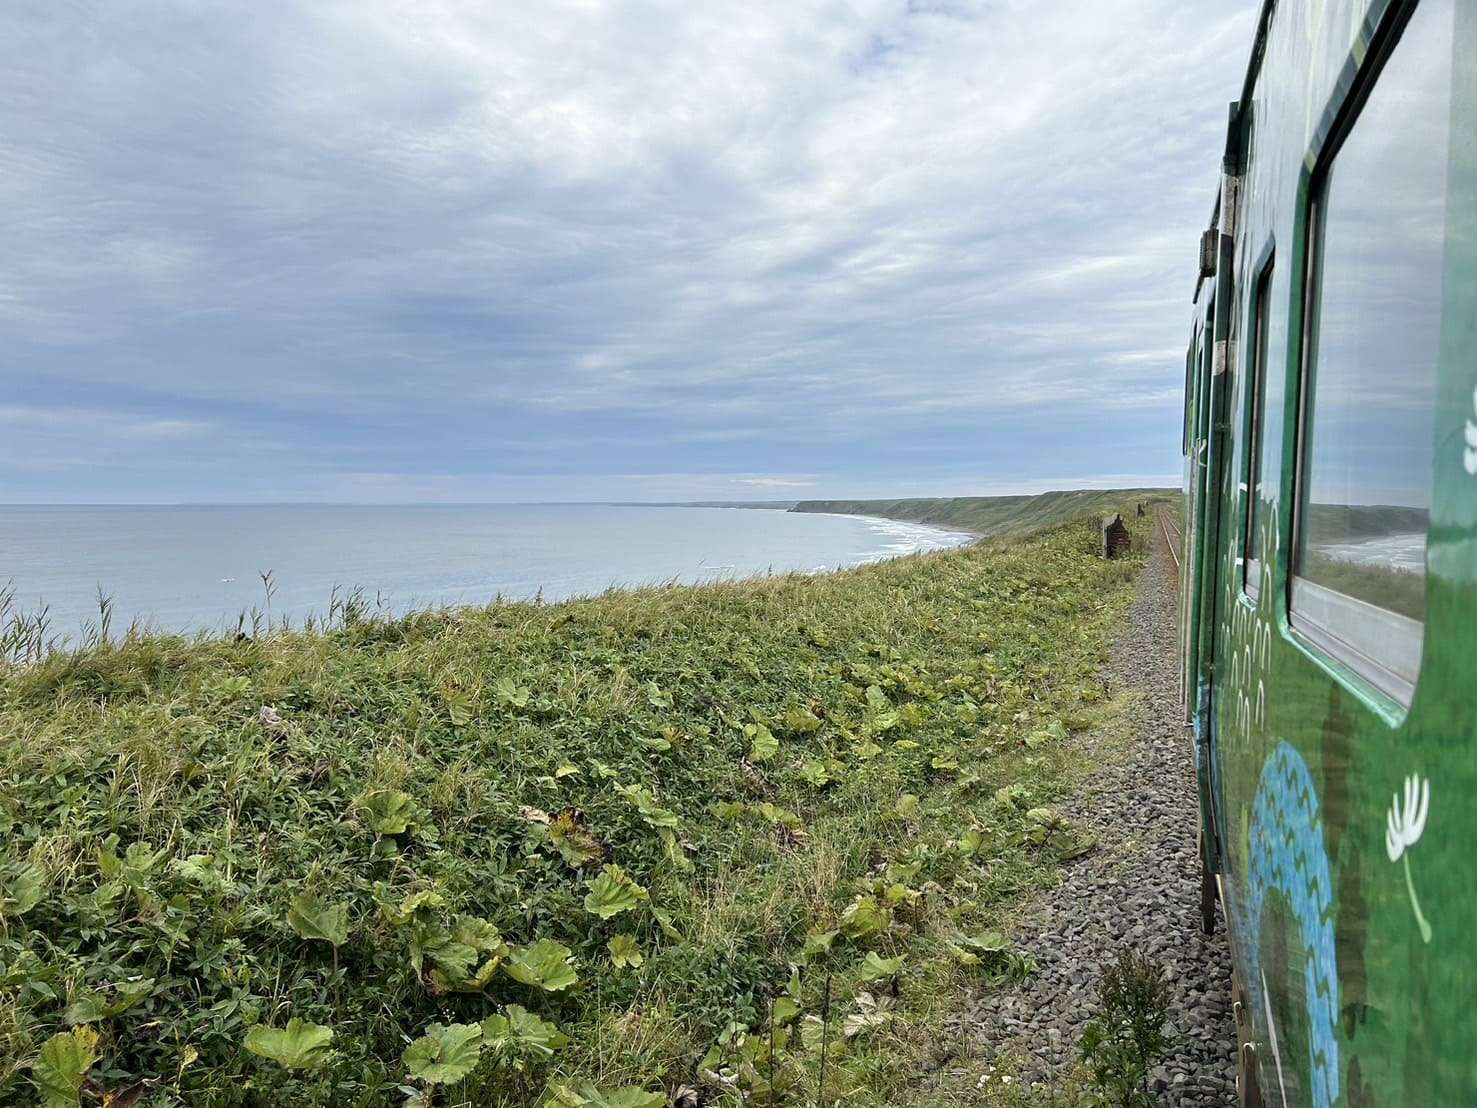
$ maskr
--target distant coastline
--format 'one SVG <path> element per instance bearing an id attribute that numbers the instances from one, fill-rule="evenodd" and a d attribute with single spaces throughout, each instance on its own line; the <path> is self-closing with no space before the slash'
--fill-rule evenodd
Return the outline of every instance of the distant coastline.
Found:
<path id="1" fill-rule="evenodd" d="M 496 599 L 551 601 L 665 584 L 705 584 L 773 574 L 830 572 L 898 556 L 965 544 L 956 529 L 874 516 L 802 520 L 776 510 L 740 514 L 732 509 L 762 507 L 754 504 L 682 505 L 683 513 L 659 510 L 680 505 L 416 505 L 24 506 L 0 507 L 0 547 L 9 554 L 0 583 L 0 626 L 22 614 L 45 622 L 43 637 L 81 638 L 105 621 L 117 632 L 136 622 L 171 632 L 222 634 L 263 621 L 303 623 L 345 603 L 396 614 L 417 610 L 482 606 Z"/>
<path id="2" fill-rule="evenodd" d="M 804 500 L 794 503 L 791 512 L 846 515 L 889 519 L 928 525 L 987 538 L 1022 535 L 1072 518 L 1132 509 L 1137 503 L 1159 502 L 1178 495 L 1178 490 L 1165 488 L 1138 488 L 1110 490 L 1072 490 L 991 497 L 917 498 L 882 500 Z"/>

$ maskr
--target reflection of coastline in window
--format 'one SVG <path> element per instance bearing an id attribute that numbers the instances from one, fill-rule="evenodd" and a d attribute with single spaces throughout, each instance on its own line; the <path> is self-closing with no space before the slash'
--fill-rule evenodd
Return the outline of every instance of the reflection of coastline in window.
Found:
<path id="1" fill-rule="evenodd" d="M 1400 699 L 1406 698 L 1419 666 L 1421 627 L 1425 612 L 1425 555 L 1433 461 L 1432 444 L 1441 305 L 1454 0 L 1424 0 L 1416 9 L 1315 193 L 1313 267 L 1310 274 L 1308 355 L 1303 385 L 1300 482 L 1292 603 L 1293 622 Z"/>
<path id="2" fill-rule="evenodd" d="M 1252 599 L 1258 595 L 1262 576 L 1260 554 L 1262 503 L 1267 494 L 1264 484 L 1265 462 L 1263 456 L 1267 381 L 1273 259 L 1269 259 L 1263 268 L 1254 290 L 1250 372 L 1247 381 L 1249 416 L 1246 493 L 1247 499 L 1243 588 Z"/>

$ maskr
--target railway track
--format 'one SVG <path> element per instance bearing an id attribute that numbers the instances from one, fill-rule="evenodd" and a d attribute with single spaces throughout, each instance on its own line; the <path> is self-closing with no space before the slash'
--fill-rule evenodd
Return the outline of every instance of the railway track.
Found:
<path id="1" fill-rule="evenodd" d="M 1157 514 L 1160 526 L 1168 549 L 1177 570 L 1181 567 L 1182 532 L 1177 524 L 1170 521 L 1170 514 L 1167 509 L 1160 508 Z"/>

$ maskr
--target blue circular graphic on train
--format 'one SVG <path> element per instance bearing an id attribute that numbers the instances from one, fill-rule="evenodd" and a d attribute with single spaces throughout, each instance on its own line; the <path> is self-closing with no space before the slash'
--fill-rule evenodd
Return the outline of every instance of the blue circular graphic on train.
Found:
<path id="1" fill-rule="evenodd" d="M 1330 866 L 1324 842 L 1317 792 L 1307 764 L 1296 749 L 1281 741 L 1263 766 L 1249 830 L 1247 918 L 1252 927 L 1246 933 L 1257 937 L 1267 896 L 1275 891 L 1285 900 L 1298 932 L 1288 940 L 1301 943 L 1304 962 L 1304 994 L 1308 1027 L 1311 1104 L 1316 1108 L 1330 1108 L 1339 1096 L 1339 1064 L 1336 1031 L 1338 988 Z M 1255 937 L 1243 953 L 1249 963 L 1247 985 L 1254 990 L 1261 987 L 1261 960 Z"/>

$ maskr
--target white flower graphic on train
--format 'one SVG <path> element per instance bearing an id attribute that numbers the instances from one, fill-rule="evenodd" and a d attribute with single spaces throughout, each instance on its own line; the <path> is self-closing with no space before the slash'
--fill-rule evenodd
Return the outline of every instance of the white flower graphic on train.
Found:
<path id="1" fill-rule="evenodd" d="M 1477 476 L 1477 423 L 1470 419 L 1466 421 L 1465 434 L 1466 445 L 1464 455 L 1465 468 L 1469 475 Z M 1477 388 L 1474 388 L 1474 395 L 1473 400 L 1474 412 L 1477 412 Z"/>
<path id="2" fill-rule="evenodd" d="M 1404 785 L 1404 798 L 1398 792 L 1393 796 L 1391 809 L 1387 814 L 1386 841 L 1387 853 L 1391 862 L 1403 861 L 1407 890 L 1423 942 L 1430 943 L 1432 930 L 1421 909 L 1415 890 L 1409 864 L 1408 850 L 1419 841 L 1424 831 L 1429 810 L 1430 788 L 1429 781 L 1414 774 L 1406 778 Z"/>

